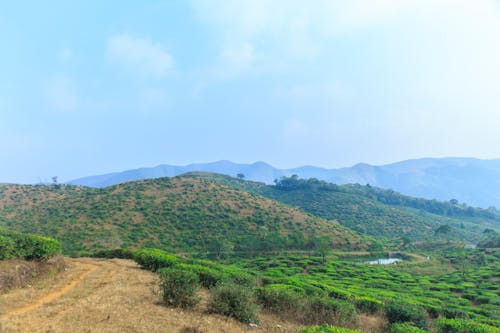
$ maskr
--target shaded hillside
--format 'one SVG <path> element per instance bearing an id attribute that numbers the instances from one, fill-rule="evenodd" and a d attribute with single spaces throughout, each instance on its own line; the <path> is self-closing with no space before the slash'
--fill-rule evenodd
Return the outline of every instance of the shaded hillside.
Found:
<path id="1" fill-rule="evenodd" d="M 196 250 L 249 252 L 282 249 L 313 249 L 321 236 L 329 237 L 332 248 L 366 248 L 368 243 L 364 239 L 335 222 L 317 218 L 267 198 L 206 179 L 187 177 L 175 177 L 132 182 L 102 189 L 97 189 L 73 186 L 38 186 L 12 185 L 0 187 L 0 221 L 0 225 L 12 229 L 49 235 L 61 240 L 66 251 L 89 249 L 127 247 L 134 248 L 151 246 L 178 251 Z"/>
<path id="2" fill-rule="evenodd" d="M 274 186 L 231 178 L 226 176 L 203 173 L 193 173 L 184 175 L 199 178 L 214 179 L 220 183 L 254 192 L 282 202 L 323 218 L 336 220 L 345 226 L 364 234 L 391 239 L 406 237 L 412 239 L 477 241 L 485 236 L 481 233 L 487 228 L 500 229 L 500 217 L 499 212 L 469 207 L 455 203 L 413 198 L 388 190 L 379 189 L 371 186 L 351 185 L 337 185 L 314 179 L 304 180 L 293 177 L 283 178 Z M 440 228 L 442 226 L 450 226 L 450 228 Z"/>
<path id="3" fill-rule="evenodd" d="M 72 180 L 71 184 L 95 187 L 104 187 L 130 181 L 141 179 L 176 176 L 187 172 L 198 171 L 219 173 L 235 177 L 238 174 L 243 174 L 245 179 L 272 184 L 275 179 L 295 174 L 302 178 L 315 178 L 338 184 L 353 184 L 370 185 L 393 190 L 410 196 L 447 201 L 454 199 L 475 206 L 486 208 L 492 206 L 500 207 L 500 159 L 484 160 L 469 158 L 422 158 L 378 166 L 361 163 L 350 167 L 335 169 L 329 169 L 312 166 L 306 166 L 290 169 L 279 169 L 262 162 L 258 162 L 251 164 L 241 164 L 224 161 L 208 163 L 192 164 L 185 166 L 161 165 L 155 167 L 137 169 L 97 176 L 93 176 Z"/>

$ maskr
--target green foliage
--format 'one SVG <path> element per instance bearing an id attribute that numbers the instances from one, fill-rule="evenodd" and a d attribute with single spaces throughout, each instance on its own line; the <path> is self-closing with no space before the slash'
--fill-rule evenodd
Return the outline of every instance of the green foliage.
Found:
<path id="1" fill-rule="evenodd" d="M 257 293 L 259 301 L 267 310 L 276 314 L 283 318 L 298 321 L 304 324 L 331 324 L 335 323 L 340 324 L 346 324 L 356 322 L 357 316 L 354 305 L 347 301 L 329 298 L 327 297 L 309 296 L 301 289 L 295 286 L 283 284 L 272 284 L 259 289 Z"/>
<path id="2" fill-rule="evenodd" d="M 368 313 L 372 313 L 372 314 L 380 312 L 383 310 L 384 306 L 383 302 L 371 297 L 365 296 L 359 296 L 354 298 L 354 303 L 357 309 L 361 311 L 362 312 Z"/>
<path id="3" fill-rule="evenodd" d="M 480 241 L 477 245 L 477 247 L 482 248 L 500 248 L 500 233 L 499 233 L 492 230 L 491 231 L 487 233 L 485 238 Z"/>
<path id="4" fill-rule="evenodd" d="M 15 241 L 11 237 L 7 237 L 3 235 L 0 234 L 0 260 L 12 258 L 16 256 L 16 252 Z"/>
<path id="5" fill-rule="evenodd" d="M 95 258 L 105 258 L 110 259 L 114 258 L 123 259 L 134 259 L 134 251 L 126 249 L 122 249 L 120 248 L 118 249 L 104 249 L 98 250 L 94 252 L 89 253 L 88 256 Z"/>
<path id="6" fill-rule="evenodd" d="M 259 308 L 255 301 L 255 298 L 252 290 L 247 287 L 242 286 L 230 283 L 221 283 L 211 290 L 211 297 L 208 306 L 209 312 L 233 317 L 242 322 L 249 323 L 258 323 L 258 316 Z"/>
<path id="7" fill-rule="evenodd" d="M 257 296 L 260 304 L 265 308 L 270 311 L 278 314 L 282 317 L 286 317 L 286 319 L 295 318 L 298 313 L 301 312 L 304 305 L 303 301 L 304 299 L 304 291 L 300 288 L 285 284 L 270 284 L 257 290 Z"/>
<path id="8" fill-rule="evenodd" d="M 394 321 L 411 321 L 424 327 L 429 315 L 431 320 L 440 317 L 467 318 L 489 325 L 498 326 L 498 307 L 500 303 L 498 279 L 500 268 L 500 252 L 496 251 L 470 250 L 466 251 L 462 250 L 467 258 L 466 270 L 462 271 L 462 263 L 458 258 L 456 264 L 448 262 L 459 254 L 454 252 L 449 252 L 441 263 L 437 260 L 418 263 L 401 263 L 389 266 L 353 264 L 348 262 L 328 261 L 324 264 L 321 258 L 294 256 L 273 256 L 242 261 L 239 265 L 250 270 L 257 270 L 265 286 L 258 290 L 259 301 L 266 307 L 277 313 L 288 313 L 285 318 L 301 318 L 296 313 L 304 307 L 295 305 L 302 302 L 301 298 L 322 297 L 331 297 L 348 301 L 355 305 L 358 311 L 370 313 L 385 313 L 383 304 L 404 303 L 394 309 L 389 305 L 388 313 Z M 432 267 L 431 274 L 425 273 Z"/>
<path id="9" fill-rule="evenodd" d="M 202 286 L 208 288 L 213 288 L 219 283 L 229 280 L 229 276 L 220 271 L 216 269 L 200 265 L 194 265 L 182 264 L 179 266 L 186 270 L 189 270 L 197 275 Z"/>
<path id="10" fill-rule="evenodd" d="M 138 250 L 134 252 L 134 259 L 140 266 L 144 268 L 152 271 L 156 271 L 160 268 L 171 267 L 181 262 L 179 259 L 173 255 L 165 252 L 161 250 L 149 248 L 145 249 Z"/>
<path id="11" fill-rule="evenodd" d="M 54 239 L 37 235 L 26 234 L 4 230 L 0 229 L 0 259 L 21 258 L 28 260 L 46 260 L 61 253 L 62 251 L 61 243 Z"/>
<path id="12" fill-rule="evenodd" d="M 404 322 L 402 323 L 394 323 L 389 326 L 388 333 L 428 333 L 428 331 L 412 325 L 410 323 Z"/>
<path id="13" fill-rule="evenodd" d="M 438 333 L 500 333 L 500 328 L 491 326 L 484 324 L 475 322 L 471 320 L 457 319 L 448 319 L 444 318 L 437 321 Z"/>
<path id="14" fill-rule="evenodd" d="M 385 309 L 385 313 L 389 323 L 393 323 L 410 322 L 416 326 L 420 328 L 427 328 L 427 318 L 425 313 L 423 309 L 414 305 L 399 301 L 393 301 L 386 305 Z"/>
<path id="15" fill-rule="evenodd" d="M 158 270 L 161 281 L 161 288 L 163 300 L 168 304 L 176 307 L 191 308 L 199 302 L 199 298 L 196 297 L 196 293 L 200 287 L 198 277 L 195 273 L 181 269 L 169 268 L 162 268 Z"/>
<path id="16" fill-rule="evenodd" d="M 298 333 L 362 333 L 362 331 L 357 329 L 352 329 L 337 327 L 328 325 L 324 325 L 322 326 L 317 326 L 306 328 L 301 329 Z"/>
<path id="17" fill-rule="evenodd" d="M 321 324 L 325 323 L 346 325 L 350 323 L 355 323 L 357 320 L 357 314 L 354 305 L 347 301 L 329 298 L 313 297 L 315 298 L 308 298 L 305 312 L 303 322 L 311 324 Z"/>

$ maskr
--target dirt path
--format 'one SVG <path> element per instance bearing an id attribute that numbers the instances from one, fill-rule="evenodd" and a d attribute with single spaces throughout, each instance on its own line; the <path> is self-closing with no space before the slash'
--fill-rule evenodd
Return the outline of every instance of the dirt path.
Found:
<path id="1" fill-rule="evenodd" d="M 139 269 L 134 262 L 127 260 L 105 260 L 82 258 L 84 259 L 67 259 L 68 269 L 59 275 L 48 285 L 41 285 L 15 290 L 0 296 L 0 333 L 27 332 L 42 332 L 46 333 L 65 332 L 166 332 L 245 332 L 294 332 L 298 328 L 292 324 L 280 322 L 273 317 L 264 315 L 259 329 L 253 329 L 225 317 L 205 314 L 203 308 L 187 311 L 165 307 L 159 300 L 156 276 L 149 272 Z"/>
<path id="2" fill-rule="evenodd" d="M 11 316 L 15 315 L 19 315 L 33 310 L 38 307 L 51 302 L 59 298 L 68 292 L 83 281 L 85 277 L 94 271 L 98 268 L 98 266 L 79 262 L 74 262 L 75 265 L 84 270 L 81 274 L 72 280 L 66 285 L 62 286 L 60 289 L 52 290 L 47 294 L 42 296 L 34 301 L 23 306 L 19 308 L 10 309 L 0 314 L 0 319 Z"/>

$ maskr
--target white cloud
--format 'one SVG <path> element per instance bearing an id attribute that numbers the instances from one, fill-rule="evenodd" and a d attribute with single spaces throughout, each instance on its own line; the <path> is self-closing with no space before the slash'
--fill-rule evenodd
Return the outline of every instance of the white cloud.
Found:
<path id="1" fill-rule="evenodd" d="M 161 45 L 146 38 L 141 38 L 124 34 L 118 34 L 110 37 L 107 42 L 107 46 L 106 55 L 109 60 L 126 69 L 142 75 L 150 75 L 159 77 L 167 75 L 173 66 L 173 58 Z"/>
<path id="2" fill-rule="evenodd" d="M 315 40 L 319 36 L 337 35 L 395 18 L 400 14 L 412 10 L 419 1 L 415 0 L 352 0 L 348 1 L 340 0 L 321 0 L 313 1 L 291 0 L 255 0 L 251 1 L 239 0 L 193 0 L 192 4 L 199 17 L 204 21 L 215 27 L 226 45 L 230 43 L 239 43 L 244 40 L 271 47 L 267 41 L 271 40 L 277 44 L 275 49 L 281 50 L 283 54 L 291 52 L 299 56 L 315 54 Z"/>
<path id="3" fill-rule="evenodd" d="M 78 105 L 78 98 L 75 89 L 73 81 L 69 77 L 61 75 L 53 77 L 49 79 L 46 85 L 46 95 L 49 106 L 53 109 L 57 111 L 66 112 L 71 112 L 76 110 Z"/>

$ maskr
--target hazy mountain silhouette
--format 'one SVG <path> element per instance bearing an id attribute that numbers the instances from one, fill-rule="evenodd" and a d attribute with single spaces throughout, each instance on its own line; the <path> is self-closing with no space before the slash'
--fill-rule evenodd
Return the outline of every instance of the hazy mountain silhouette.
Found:
<path id="1" fill-rule="evenodd" d="M 361 163 L 350 167 L 335 169 L 328 169 L 312 166 L 306 166 L 290 169 L 278 169 L 264 162 L 258 162 L 251 164 L 240 164 L 227 161 L 221 161 L 209 163 L 192 164 L 185 166 L 161 165 L 150 168 L 143 168 L 108 174 L 81 178 L 68 182 L 74 184 L 95 187 L 104 187 L 116 184 L 140 179 L 176 176 L 183 173 L 194 171 L 202 171 L 219 173 L 234 176 L 240 173 L 244 175 L 245 179 L 263 182 L 269 184 L 283 176 L 288 176 L 295 174 L 302 178 L 316 178 L 338 184 L 346 184 L 350 183 L 369 184 L 383 188 L 391 189 L 411 196 L 442 200 L 456 199 L 473 206 L 486 207 L 493 206 L 500 207 L 500 159 L 484 160 L 469 158 L 422 158 L 378 166 Z"/>

